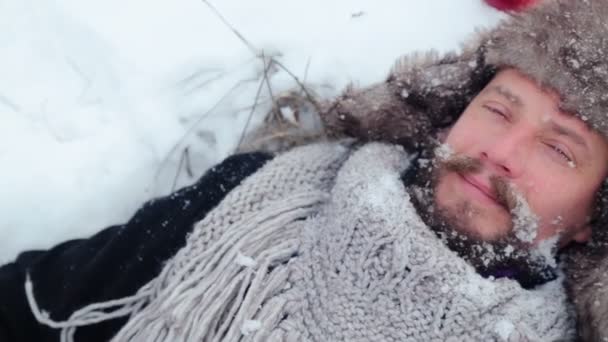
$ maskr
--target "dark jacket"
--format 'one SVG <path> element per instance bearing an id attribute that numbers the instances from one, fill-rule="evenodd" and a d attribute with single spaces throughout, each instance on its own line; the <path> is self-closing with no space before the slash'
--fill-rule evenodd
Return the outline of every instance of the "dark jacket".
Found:
<path id="1" fill-rule="evenodd" d="M 59 330 L 49 328 L 37 322 L 28 305 L 24 288 L 26 273 L 30 274 L 34 287 L 35 297 L 41 309 L 48 312 L 53 320 L 60 321 L 67 319 L 71 313 L 89 304 L 132 295 L 140 288 L 159 274 L 165 261 L 169 259 L 185 244 L 187 236 L 194 224 L 200 220 L 223 199 L 225 195 L 273 157 L 262 152 L 231 156 L 217 166 L 211 169 L 195 184 L 180 190 L 166 197 L 148 201 L 126 224 L 109 227 L 89 238 L 64 242 L 46 251 L 29 251 L 20 254 L 15 261 L 0 267 L 0 341 L 59 341 Z M 126 323 L 127 317 L 77 329 L 75 337 L 77 341 L 107 341 Z"/>

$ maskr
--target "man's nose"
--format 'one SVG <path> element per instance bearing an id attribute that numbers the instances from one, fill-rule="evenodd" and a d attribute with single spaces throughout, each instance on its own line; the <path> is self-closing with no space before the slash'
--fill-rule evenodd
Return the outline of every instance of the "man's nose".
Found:
<path id="1" fill-rule="evenodd" d="M 480 159 L 498 175 L 509 178 L 516 178 L 522 173 L 525 163 L 526 133 L 519 131 L 514 130 L 498 136 L 489 137 L 487 142 L 480 151 Z"/>

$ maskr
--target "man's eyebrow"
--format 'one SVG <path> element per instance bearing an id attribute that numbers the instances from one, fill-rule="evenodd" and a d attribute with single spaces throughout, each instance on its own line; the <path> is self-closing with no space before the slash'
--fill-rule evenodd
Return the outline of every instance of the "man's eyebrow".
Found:
<path id="1" fill-rule="evenodd" d="M 515 94 L 508 89 L 500 85 L 496 85 L 490 88 L 490 89 L 495 92 L 501 95 L 509 101 L 519 107 L 523 105 L 523 103 L 520 97 Z"/>
<path id="2" fill-rule="evenodd" d="M 586 141 L 582 136 L 575 131 L 567 127 L 561 125 L 550 119 L 549 123 L 551 130 L 555 132 L 559 135 L 565 136 L 571 139 L 576 144 L 588 149 Z"/>

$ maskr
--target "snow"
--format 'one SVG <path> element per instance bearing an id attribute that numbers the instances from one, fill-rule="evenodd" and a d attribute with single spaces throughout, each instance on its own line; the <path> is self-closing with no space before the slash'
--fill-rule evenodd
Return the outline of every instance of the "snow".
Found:
<path id="1" fill-rule="evenodd" d="M 294 110 L 290 107 L 281 107 L 280 110 L 282 117 L 286 119 L 290 122 L 294 124 L 297 124 L 298 122 L 296 118 Z"/>
<path id="2" fill-rule="evenodd" d="M 262 323 L 260 321 L 256 320 L 245 320 L 242 327 L 241 332 L 242 334 L 246 336 L 258 330 L 262 327 Z"/>
<path id="3" fill-rule="evenodd" d="M 507 320 L 501 320 L 495 324 L 495 330 L 500 338 L 503 340 L 508 340 L 511 335 L 515 329 L 515 327 L 513 323 Z"/>
<path id="4" fill-rule="evenodd" d="M 11 261 L 21 250 L 49 247 L 64 240 L 89 236 L 106 226 L 125 222 L 146 199 L 170 193 L 173 188 L 192 183 L 209 167 L 232 152 L 248 119 L 267 59 L 273 57 L 324 97 L 334 96 L 350 82 L 363 86 L 382 80 L 398 56 L 416 50 L 436 49 L 443 51 L 454 49 L 477 27 L 493 25 L 502 16 L 479 0 L 432 0 L 413 2 L 390 0 L 281 1 L 277 0 L 240 1 L 226 0 L 207 3 L 200 0 L 159 1 L 155 0 L 45 0 L 5 0 L 0 3 L 0 21 L 4 24 L 0 36 L 0 118 L 0 178 L 2 218 L 0 222 L 0 263 Z M 297 87 L 293 78 L 280 68 L 273 72 L 269 82 L 275 94 Z M 259 123 L 268 106 L 268 89 L 264 85 L 253 124 Z M 245 38 L 246 43 L 221 19 L 217 12 Z M 184 171 L 187 163 L 192 175 Z"/>
<path id="5" fill-rule="evenodd" d="M 454 154 L 454 151 L 451 146 L 445 143 L 442 143 L 435 149 L 434 154 L 440 162 L 441 161 L 446 161 L 450 159 Z"/>
<path id="6" fill-rule="evenodd" d="M 476 274 L 469 273 L 465 281 L 456 286 L 455 290 L 464 295 L 470 301 L 481 307 L 488 307 L 494 303 L 497 295 L 496 290 L 496 283 L 490 280 L 480 277 Z M 471 269 L 469 272 L 473 272 Z"/>
<path id="7" fill-rule="evenodd" d="M 254 259 L 239 252 L 237 255 L 235 262 L 239 265 L 252 268 L 256 266 L 257 264 L 255 260 Z"/>
<path id="8" fill-rule="evenodd" d="M 394 197 L 402 187 L 399 178 L 388 172 L 380 175 L 379 178 L 368 184 L 369 194 L 361 199 L 365 201 L 376 211 L 385 212 L 389 215 L 393 209 L 395 209 L 392 203 L 387 203 L 387 198 Z"/>
<path id="9" fill-rule="evenodd" d="M 538 216 L 534 213 L 523 195 L 512 186 L 512 191 L 515 195 L 516 203 L 515 207 L 511 210 L 515 235 L 521 242 L 531 243 L 536 237 L 538 233 L 538 226 L 539 220 Z"/>
<path id="10" fill-rule="evenodd" d="M 553 236 L 550 238 L 540 241 L 537 246 L 531 250 L 533 256 L 547 265 L 556 269 L 557 265 L 556 254 L 557 247 L 559 240 L 559 234 Z"/>

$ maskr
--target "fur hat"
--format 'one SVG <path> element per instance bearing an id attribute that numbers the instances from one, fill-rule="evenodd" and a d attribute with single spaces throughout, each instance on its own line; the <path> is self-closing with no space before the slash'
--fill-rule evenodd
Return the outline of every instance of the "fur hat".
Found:
<path id="1" fill-rule="evenodd" d="M 582 249 L 566 254 L 567 286 L 568 293 L 576 309 L 577 316 L 577 325 L 578 335 L 581 341 L 608 341 L 608 249 L 604 248 L 603 250 L 595 248 L 590 251 Z"/>
<path id="2" fill-rule="evenodd" d="M 384 140 L 416 148 L 437 130 L 454 122 L 470 101 L 491 79 L 500 68 L 514 67 L 544 88 L 556 91 L 561 97 L 561 108 L 577 116 L 608 138 L 608 23 L 608 0 L 550 0 L 526 12 L 516 13 L 491 30 L 481 32 L 459 52 L 440 56 L 434 53 L 406 57 L 397 62 L 385 82 L 363 89 L 348 88 L 343 95 L 328 105 L 321 117 L 330 135 L 345 135 L 367 140 Z M 605 242 L 608 229 L 608 206 L 606 202 L 608 191 L 604 188 L 599 195 L 593 243 L 570 248 L 566 255 L 567 286 L 578 315 L 578 330 L 583 341 L 608 341 L 608 249 Z"/>

